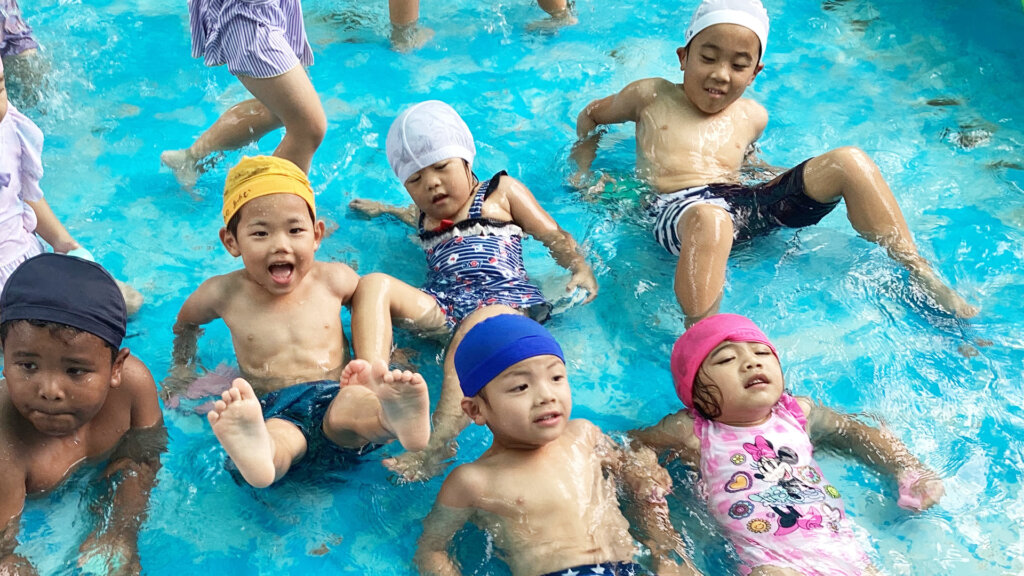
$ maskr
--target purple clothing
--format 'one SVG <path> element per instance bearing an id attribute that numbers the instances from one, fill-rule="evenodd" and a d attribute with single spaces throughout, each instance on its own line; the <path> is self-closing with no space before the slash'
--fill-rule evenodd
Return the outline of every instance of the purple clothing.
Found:
<path id="1" fill-rule="evenodd" d="M 17 55 L 27 50 L 38 48 L 38 44 L 33 36 L 31 27 L 21 18 L 21 10 L 16 0 L 0 0 L 0 18 L 2 18 L 2 26 L 0 26 L 0 56 L 5 57 Z"/>
<path id="2" fill-rule="evenodd" d="M 7 268 L 41 252 L 40 244 L 34 233 L 37 221 L 35 213 L 26 202 L 42 200 L 44 195 L 38 185 L 43 173 L 41 158 L 43 135 L 36 125 L 13 106 L 9 104 L 7 113 L 0 123 L 0 268 Z"/>
<path id="3" fill-rule="evenodd" d="M 271 78 L 284 74 L 300 63 L 306 67 L 313 63 L 313 54 L 306 38 L 300 0 L 188 0 L 193 57 L 203 57 L 207 67 L 227 64 L 230 74 L 259 78 Z"/>

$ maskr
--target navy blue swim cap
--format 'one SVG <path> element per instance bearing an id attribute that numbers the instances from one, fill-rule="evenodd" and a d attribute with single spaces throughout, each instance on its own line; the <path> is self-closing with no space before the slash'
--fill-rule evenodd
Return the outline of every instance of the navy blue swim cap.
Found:
<path id="1" fill-rule="evenodd" d="M 124 299 L 114 279 L 98 264 L 72 256 L 44 253 L 29 259 L 16 268 L 7 281 L 0 296 L 0 324 L 16 320 L 33 320 L 62 324 L 93 334 L 118 350 L 126 333 L 127 313 Z"/>
<path id="2" fill-rule="evenodd" d="M 553 355 L 564 361 L 562 350 L 558 343 L 546 329 L 534 320 L 517 314 L 502 314 L 482 321 L 467 332 L 455 353 L 454 362 L 463 393 L 466 397 L 476 396 L 489 382 L 515 363 L 540 355 Z"/>

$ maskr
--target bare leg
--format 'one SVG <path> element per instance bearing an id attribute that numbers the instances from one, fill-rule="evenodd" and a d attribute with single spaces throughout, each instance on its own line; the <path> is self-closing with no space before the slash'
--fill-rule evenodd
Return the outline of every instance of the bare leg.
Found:
<path id="1" fill-rule="evenodd" d="M 161 153 L 161 162 L 172 170 L 180 184 L 186 188 L 191 188 L 205 168 L 202 163 L 208 156 L 216 152 L 238 149 L 258 140 L 271 131 L 281 127 L 282 123 L 269 109 L 256 99 L 249 99 L 231 107 L 188 148 L 180 150 L 169 150 Z"/>
<path id="2" fill-rule="evenodd" d="M 677 300 L 684 313 L 687 327 L 707 316 L 717 313 L 722 296 L 728 259 L 733 243 L 733 226 L 730 215 L 723 209 L 713 205 L 701 204 L 686 209 L 676 224 L 681 246 L 675 274 L 674 287 Z"/>
<path id="3" fill-rule="evenodd" d="M 546 12 L 550 17 L 549 19 L 531 23 L 526 27 L 531 30 L 549 29 L 576 24 L 578 21 L 568 4 L 567 0 L 537 0 L 538 6 Z"/>
<path id="4" fill-rule="evenodd" d="M 422 291 L 388 275 L 377 273 L 372 273 L 362 277 L 353 296 L 352 311 L 352 341 L 356 357 L 371 362 L 379 361 L 390 362 L 393 339 L 393 321 L 403 322 L 420 330 L 438 329 L 445 327 L 445 316 L 435 300 Z"/>
<path id="5" fill-rule="evenodd" d="M 943 309 L 959 317 L 973 317 L 978 311 L 938 277 L 927 260 L 920 256 L 897 202 L 875 163 L 861 149 L 845 147 L 828 152 L 809 161 L 805 169 L 804 176 L 807 195 L 820 202 L 829 202 L 843 197 L 847 207 L 848 217 L 854 229 L 867 239 L 884 247 L 890 256 L 909 270 L 913 281 Z"/>
<path id="6" fill-rule="evenodd" d="M 303 170 L 308 173 L 313 156 L 323 139 L 326 131 L 326 117 L 319 98 L 306 72 L 301 65 L 297 65 L 290 70 L 273 78 L 255 78 L 244 76 L 238 77 L 244 86 L 275 116 L 284 124 L 286 133 L 273 155 L 290 160 Z"/>
<path id="7" fill-rule="evenodd" d="M 267 487 L 285 474 L 292 464 L 304 455 L 307 447 L 305 438 L 299 429 L 291 423 L 275 418 L 264 421 L 261 406 L 250 384 L 242 378 L 233 380 L 231 389 L 225 391 L 207 417 L 218 439 L 247 482 L 254 487 Z"/>
<path id="8" fill-rule="evenodd" d="M 419 15 L 419 0 L 389 0 L 389 12 L 392 29 L 391 34 L 391 42 L 393 49 L 402 52 L 411 51 L 423 46 L 433 35 L 433 30 L 416 26 Z"/>
<path id="9" fill-rule="evenodd" d="M 350 444 L 352 432 L 370 441 L 382 444 L 396 437 L 406 450 L 421 450 L 426 447 L 430 436 L 430 422 L 428 388 L 421 375 L 409 371 L 393 370 L 389 371 L 384 361 L 376 361 L 371 364 L 363 360 L 353 360 L 344 369 L 340 379 L 342 388 L 329 409 L 324 425 L 324 431 L 328 438 Z"/>
<path id="10" fill-rule="evenodd" d="M 465 335 L 472 327 L 487 318 L 503 314 L 520 314 L 521 312 L 511 307 L 500 305 L 491 305 L 477 310 L 462 321 L 452 338 L 444 362 L 444 378 L 440 397 L 433 415 L 434 431 L 431 436 L 429 445 L 420 453 L 411 452 L 383 461 L 384 465 L 410 481 L 430 479 L 443 471 L 446 460 L 454 456 L 453 441 L 470 422 L 461 409 L 462 391 L 454 364 L 454 354 Z"/>

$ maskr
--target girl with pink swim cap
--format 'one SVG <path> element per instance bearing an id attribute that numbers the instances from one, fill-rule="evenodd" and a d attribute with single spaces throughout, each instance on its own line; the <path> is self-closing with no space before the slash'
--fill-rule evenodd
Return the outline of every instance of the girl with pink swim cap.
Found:
<path id="1" fill-rule="evenodd" d="M 847 451 L 898 481 L 900 507 L 923 511 L 936 503 L 944 493 L 942 481 L 888 431 L 868 426 L 851 417 L 787 393 L 776 348 L 750 319 L 735 314 L 718 314 L 701 320 L 685 332 L 672 347 L 671 369 L 677 393 L 687 408 L 664 418 L 657 425 L 630 433 L 637 440 L 660 452 L 671 450 L 700 469 L 702 490 L 710 512 L 737 550 L 743 575 L 802 574 L 808 576 L 855 576 L 878 573 L 856 541 L 838 489 L 827 481 L 813 457 L 814 441 Z"/>

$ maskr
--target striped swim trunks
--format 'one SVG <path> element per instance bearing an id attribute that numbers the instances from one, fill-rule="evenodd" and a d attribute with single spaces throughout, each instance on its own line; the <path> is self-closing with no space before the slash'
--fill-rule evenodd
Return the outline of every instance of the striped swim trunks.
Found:
<path id="1" fill-rule="evenodd" d="M 733 238 L 736 243 L 745 242 L 757 236 L 761 236 L 781 227 L 797 228 L 815 224 L 834 209 L 839 201 L 820 203 L 806 194 L 803 175 L 807 160 L 770 181 L 750 186 L 738 184 L 712 184 L 686 189 L 655 197 L 648 208 L 649 215 L 655 219 L 654 235 L 659 244 L 675 256 L 680 252 L 680 241 L 678 233 L 678 222 L 688 208 L 701 204 L 708 204 L 721 207 L 729 213 L 734 227 Z"/>
<path id="2" fill-rule="evenodd" d="M 300 0 L 188 0 L 193 57 L 203 57 L 207 66 L 226 65 L 232 75 L 256 78 L 270 78 L 282 75 L 300 64 L 308 67 L 313 61 L 313 54 L 306 38 Z"/>

